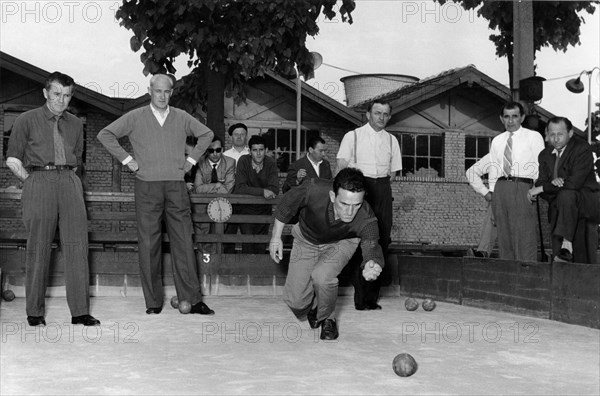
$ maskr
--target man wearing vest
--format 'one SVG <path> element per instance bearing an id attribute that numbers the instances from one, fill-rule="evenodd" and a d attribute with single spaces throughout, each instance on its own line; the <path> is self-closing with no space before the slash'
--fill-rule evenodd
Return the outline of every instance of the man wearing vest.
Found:
<path id="1" fill-rule="evenodd" d="M 298 214 L 299 221 L 291 228 L 294 239 L 283 295 L 284 300 L 298 318 L 307 317 L 310 327 L 314 329 L 321 327 L 321 340 L 334 340 L 339 337 L 335 316 L 335 309 L 338 292 L 338 275 L 347 264 L 359 244 L 362 249 L 361 275 L 368 281 L 375 280 L 381 272 L 384 262 L 381 248 L 378 243 L 379 238 L 377 220 L 367 202 L 363 202 L 365 194 L 365 179 L 360 170 L 349 168 L 339 172 L 333 182 L 320 179 L 312 179 L 284 194 L 275 212 L 275 219 L 269 248 L 272 259 L 279 264 L 283 256 L 283 245 L 281 237 L 284 225 Z"/>
<path id="2" fill-rule="evenodd" d="M 386 259 L 390 240 L 393 216 L 392 209 L 392 195 L 390 179 L 398 171 L 402 169 L 402 161 L 400 148 L 397 139 L 384 129 L 391 118 L 391 107 L 389 103 L 376 100 L 369 105 L 366 115 L 368 122 L 363 126 L 353 131 L 346 133 L 342 140 L 337 156 L 337 165 L 339 170 L 349 167 L 360 169 L 363 173 L 366 180 L 365 184 L 366 190 L 365 199 L 369 204 L 377 217 L 379 230 L 379 243 Z M 368 282 L 361 275 L 361 270 L 357 267 L 352 277 L 355 293 L 354 298 L 356 310 L 382 309 L 378 302 L 380 286 L 391 281 L 391 273 L 388 267 L 376 281 Z"/>

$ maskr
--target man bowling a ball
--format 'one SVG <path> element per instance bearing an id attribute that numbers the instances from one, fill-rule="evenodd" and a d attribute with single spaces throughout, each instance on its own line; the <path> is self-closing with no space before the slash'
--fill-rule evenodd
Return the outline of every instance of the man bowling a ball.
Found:
<path id="1" fill-rule="evenodd" d="M 354 168 L 345 168 L 338 173 L 333 182 L 320 179 L 313 179 L 284 194 L 276 210 L 272 235 L 269 247 L 271 256 L 275 262 L 279 263 L 283 256 L 282 232 L 285 224 L 298 214 L 298 223 L 293 226 L 292 233 L 294 240 L 283 295 L 284 300 L 298 318 L 307 317 L 310 327 L 314 329 L 321 327 L 320 338 L 324 340 L 335 340 L 339 336 L 335 315 L 335 309 L 338 292 L 338 275 L 349 261 L 360 243 L 363 252 L 362 275 L 368 281 L 375 280 L 380 275 L 384 262 L 381 248 L 378 243 L 379 237 L 377 220 L 371 208 L 364 199 L 365 191 L 365 180 L 361 171 Z"/>

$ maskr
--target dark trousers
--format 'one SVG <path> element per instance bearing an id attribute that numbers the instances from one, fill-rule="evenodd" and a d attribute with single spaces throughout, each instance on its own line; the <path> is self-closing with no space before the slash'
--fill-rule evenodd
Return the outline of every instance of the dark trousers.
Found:
<path id="1" fill-rule="evenodd" d="M 138 237 L 140 273 L 143 291 L 147 308 L 162 307 L 164 296 L 162 280 L 162 222 L 164 218 L 169 239 L 175 287 L 179 301 L 186 300 L 193 305 L 201 301 L 201 293 L 196 266 L 196 260 L 192 239 L 193 229 L 191 215 L 191 206 L 185 182 L 181 181 L 155 181 L 149 182 L 136 180 L 135 187 L 135 197 Z"/>
<path id="2" fill-rule="evenodd" d="M 52 170 L 50 171 L 35 171 L 25 180 L 22 195 L 23 221 L 28 235 L 26 257 L 26 311 L 28 316 L 45 316 L 45 293 L 51 254 L 51 246 L 58 225 L 59 229 L 62 257 L 64 264 L 64 275 L 67 301 L 72 317 L 89 314 L 89 281 L 87 217 L 81 181 L 72 170 Z"/>
<path id="3" fill-rule="evenodd" d="M 572 190 L 561 190 L 549 204 L 549 219 L 551 224 L 552 236 L 552 246 L 554 255 L 558 254 L 562 246 L 563 238 L 572 242 L 574 262 L 581 263 L 596 263 L 596 249 L 598 242 L 597 224 L 586 219 L 584 211 L 583 195 L 580 191 Z"/>
<path id="4" fill-rule="evenodd" d="M 374 212 L 378 220 L 379 236 L 379 243 L 382 249 L 384 258 L 387 262 L 387 257 L 392 225 L 392 194 L 390 180 L 389 178 L 382 178 L 376 179 L 370 178 L 366 178 L 366 192 L 365 199 L 369 204 Z M 366 281 L 362 275 L 362 270 L 360 267 L 362 260 L 362 253 L 360 247 L 352 260 L 353 266 L 352 283 L 354 287 L 355 291 L 354 297 L 355 305 L 362 306 L 366 304 L 373 304 L 378 301 L 381 285 L 390 285 L 392 275 L 389 266 L 385 265 L 381 274 L 375 281 Z"/>

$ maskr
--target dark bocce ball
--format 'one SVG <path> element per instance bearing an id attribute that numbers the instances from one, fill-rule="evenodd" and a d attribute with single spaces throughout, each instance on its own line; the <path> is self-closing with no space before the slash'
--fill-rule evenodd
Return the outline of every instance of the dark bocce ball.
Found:
<path id="1" fill-rule="evenodd" d="M 170 301 L 171 306 L 175 309 L 177 309 L 179 307 L 179 303 L 178 298 L 177 296 L 173 296 Z"/>
<path id="2" fill-rule="evenodd" d="M 408 377 L 412 375 L 417 371 L 418 365 L 416 361 L 410 354 L 406 353 L 400 353 L 394 358 L 393 363 L 393 369 L 396 374 L 401 377 Z"/>
<path id="3" fill-rule="evenodd" d="M 426 299 L 422 302 L 422 306 L 425 311 L 431 311 L 435 309 L 436 305 L 435 301 L 431 299 Z"/>
<path id="4" fill-rule="evenodd" d="M 183 314 L 187 314 L 191 312 L 191 303 L 187 301 L 183 300 L 179 302 L 179 311 Z"/>
<path id="5" fill-rule="evenodd" d="M 406 310 L 411 311 L 415 311 L 418 307 L 419 306 L 418 301 L 413 298 L 409 298 L 405 300 L 405 306 Z"/>
<path id="6" fill-rule="evenodd" d="M 2 298 L 6 301 L 11 301 L 15 299 L 15 295 L 13 291 L 11 290 L 5 290 L 2 294 Z"/>

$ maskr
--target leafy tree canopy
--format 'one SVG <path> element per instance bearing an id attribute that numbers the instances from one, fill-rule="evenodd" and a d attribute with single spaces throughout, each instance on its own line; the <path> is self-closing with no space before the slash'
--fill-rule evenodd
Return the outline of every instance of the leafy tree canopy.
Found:
<path id="1" fill-rule="evenodd" d="M 584 17 L 579 15 L 582 10 L 592 15 L 595 11 L 595 4 L 599 4 L 599 1 L 533 1 L 534 50 L 538 51 L 543 47 L 551 47 L 556 51 L 566 52 L 569 46 L 580 45 L 580 25 L 585 22 Z M 512 55 L 513 45 L 513 1 L 460 0 L 451 0 L 461 5 L 466 11 L 480 7 L 477 14 L 489 21 L 489 29 L 498 30 L 499 34 L 490 34 L 490 40 L 496 45 L 496 54 L 500 57 Z M 449 0 L 435 0 L 442 4 Z"/>
<path id="2" fill-rule="evenodd" d="M 316 21 L 321 14 L 330 19 L 336 16 L 336 0 L 124 0 L 116 15 L 121 25 L 134 32 L 130 44 L 133 51 L 143 50 L 140 57 L 145 75 L 168 72 L 175 73 L 174 59 L 183 54 L 189 55 L 188 66 L 192 69 L 179 93 L 189 103 L 205 103 L 204 89 L 207 77 L 206 68 L 223 76 L 226 91 L 239 101 L 245 99 L 244 86 L 249 79 L 264 75 L 266 71 L 275 70 L 284 75 L 294 75 L 296 64 L 302 74 L 308 76 L 313 72 L 313 58 L 305 44 L 307 36 L 315 36 L 320 31 Z M 338 11 L 344 22 L 352 23 L 351 13 L 355 8 L 354 0 L 344 0 Z"/>

